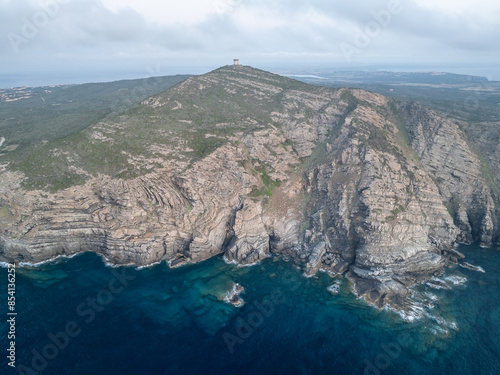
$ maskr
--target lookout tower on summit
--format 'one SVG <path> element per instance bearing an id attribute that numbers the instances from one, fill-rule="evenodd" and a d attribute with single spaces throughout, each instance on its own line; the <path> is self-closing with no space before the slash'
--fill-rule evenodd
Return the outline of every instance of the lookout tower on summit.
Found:
<path id="1" fill-rule="evenodd" d="M 239 59 L 234 59 L 233 62 L 234 67 L 235 66 L 239 66 L 240 64 L 239 63 Z"/>

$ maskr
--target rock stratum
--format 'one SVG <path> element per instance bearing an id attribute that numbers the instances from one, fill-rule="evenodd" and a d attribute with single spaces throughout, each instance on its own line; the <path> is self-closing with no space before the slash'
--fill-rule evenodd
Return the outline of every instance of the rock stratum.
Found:
<path id="1" fill-rule="evenodd" d="M 246 66 L 227 66 L 204 75 L 192 77 L 162 93 L 143 101 L 136 109 L 95 124 L 77 135 L 36 146 L 36 157 L 28 158 L 22 164 L 0 163 L 0 261 L 33 263 L 86 251 L 95 251 L 111 263 L 145 265 L 165 260 L 172 266 L 201 261 L 223 253 L 228 260 L 252 265 L 273 253 L 293 257 L 309 276 L 321 269 L 347 275 L 356 293 L 377 306 L 402 305 L 409 286 L 441 272 L 444 266 L 461 256 L 454 249 L 456 242 L 478 242 L 487 247 L 499 242 L 500 224 L 499 196 L 496 178 L 487 175 L 492 168 L 462 130 L 465 125 L 414 103 L 402 104 L 384 96 L 356 89 L 331 89 L 316 87 Z M 45 184 L 35 186 L 29 183 L 41 177 Z"/>

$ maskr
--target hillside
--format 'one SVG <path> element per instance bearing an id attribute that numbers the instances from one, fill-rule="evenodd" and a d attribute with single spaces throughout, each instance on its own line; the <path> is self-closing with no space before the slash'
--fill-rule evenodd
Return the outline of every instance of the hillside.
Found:
<path id="1" fill-rule="evenodd" d="M 439 112 L 454 120 L 467 135 L 469 140 L 478 153 L 482 154 L 491 168 L 491 178 L 496 178 L 496 184 L 500 184 L 500 81 L 489 81 L 482 77 L 444 73 L 396 73 L 375 71 L 371 72 L 335 72 L 313 71 L 314 75 L 308 74 L 297 75 L 297 79 L 309 83 L 329 87 L 337 88 L 346 86 L 374 92 L 397 99 L 402 102 L 409 103 L 415 101 Z M 302 73 L 312 73 L 306 70 Z"/>
<path id="2" fill-rule="evenodd" d="M 22 87 L 7 89 L 0 89 L 0 136 L 6 138 L 4 148 L 0 147 L 0 153 L 9 153 L 11 148 L 16 147 L 17 153 L 24 149 L 28 152 L 31 147 L 42 141 L 48 142 L 74 134 L 107 117 L 115 115 L 138 105 L 141 101 L 150 96 L 161 92 L 189 77 L 185 74 L 176 76 L 154 77 L 143 79 L 127 80 L 105 83 L 92 83 L 77 85 L 59 85 L 40 87 Z M 18 160 L 22 155 L 16 154 L 12 160 Z M 3 159 L 9 159 L 9 154 Z"/>
<path id="3" fill-rule="evenodd" d="M 440 272 L 449 261 L 458 261 L 461 255 L 453 249 L 456 242 L 478 241 L 486 247 L 499 242 L 500 222 L 498 186 L 487 161 L 479 154 L 456 121 L 414 103 L 404 104 L 384 96 L 357 89 L 317 87 L 246 66 L 226 66 L 204 75 L 192 77 L 118 115 L 106 117 L 79 131 L 57 139 L 36 141 L 21 154 L 11 153 L 8 159 L 0 159 L 0 260 L 36 262 L 63 254 L 94 251 L 117 264 L 149 264 L 166 259 L 173 267 L 188 262 L 198 262 L 219 254 L 243 264 L 251 264 L 273 253 L 286 254 L 301 263 L 310 276 L 321 269 L 348 274 L 357 293 L 376 305 L 393 304 L 403 305 L 408 286 Z"/>

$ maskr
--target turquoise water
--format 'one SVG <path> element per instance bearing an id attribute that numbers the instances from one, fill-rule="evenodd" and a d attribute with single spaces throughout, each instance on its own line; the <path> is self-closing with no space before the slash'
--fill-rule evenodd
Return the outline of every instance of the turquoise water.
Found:
<path id="1" fill-rule="evenodd" d="M 254 267 L 238 267 L 215 258 L 199 264 L 172 269 L 163 264 L 144 269 L 106 267 L 98 256 L 89 253 L 33 268 L 17 270 L 16 369 L 8 367 L 4 356 L 0 373 L 54 374 L 366 374 L 500 374 L 500 251 L 472 246 L 463 246 L 458 249 L 467 255 L 467 262 L 484 267 L 485 273 L 454 266 L 432 284 L 415 287 L 415 314 L 401 317 L 397 312 L 375 310 L 352 295 L 348 281 L 321 273 L 316 277 L 306 279 L 292 262 L 271 258 Z M 237 282 L 246 289 L 240 296 L 246 301 L 242 307 L 235 307 L 222 300 Z M 6 319 L 1 319 L 2 351 L 8 348 Z M 7 269 L 0 269 L 0 289 L 7 296 Z M 338 295 L 326 289 L 333 284 L 339 285 Z M 1 302 L 2 316 L 6 316 L 6 302 Z"/>

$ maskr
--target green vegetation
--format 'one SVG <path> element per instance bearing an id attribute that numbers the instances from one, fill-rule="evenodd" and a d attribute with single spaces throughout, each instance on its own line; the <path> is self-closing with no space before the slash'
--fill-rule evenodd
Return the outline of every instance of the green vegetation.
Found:
<path id="1" fill-rule="evenodd" d="M 36 89 L 32 98 L 15 102 L 0 104 L 0 136 L 7 138 L 4 148 L 18 143 L 20 147 L 16 150 L 5 154 L 0 161 L 10 162 L 9 169 L 23 171 L 27 177 L 23 184 L 27 189 L 40 189 L 55 191 L 85 182 L 89 177 L 103 174 L 118 178 L 130 179 L 145 173 L 171 160 L 181 160 L 192 164 L 194 160 L 205 157 L 223 145 L 235 141 L 228 139 L 238 133 L 243 134 L 278 126 L 271 117 L 272 111 L 282 111 L 286 93 L 292 90 L 314 92 L 322 89 L 297 81 L 254 69 L 225 67 L 180 85 L 175 85 L 186 76 L 164 77 L 158 85 L 144 86 L 147 92 L 141 92 L 142 81 L 124 81 L 106 84 L 94 84 L 51 88 L 51 93 Z M 260 172 L 264 187 L 257 194 L 270 196 L 280 182 L 271 180 L 264 169 Z M 146 97 L 173 85 L 171 89 L 163 92 L 149 101 L 150 105 L 139 105 Z M 234 79 L 241 79 L 249 84 L 233 84 Z M 292 142 L 286 142 L 284 147 L 293 146 Z"/>
<path id="2" fill-rule="evenodd" d="M 342 92 L 341 96 L 341 100 L 347 103 L 347 107 L 343 114 L 339 120 L 338 124 L 330 131 L 329 138 L 333 135 L 336 136 L 338 132 L 345 122 L 347 117 L 355 110 L 359 103 L 358 99 L 353 95 L 351 91 L 345 90 L 347 91 Z"/>
<path id="3" fill-rule="evenodd" d="M 227 142 L 225 139 L 221 139 L 214 136 L 207 136 L 204 132 L 198 131 L 192 136 L 189 146 L 194 150 L 193 155 L 198 158 L 202 158 L 208 155 Z"/>
<path id="4" fill-rule="evenodd" d="M 500 139 L 500 133 L 498 129 L 500 118 L 500 82 L 488 81 L 484 78 L 450 74 L 433 75 L 429 73 L 353 72 L 315 72 L 323 77 L 328 77 L 322 81 L 303 79 L 308 82 L 336 88 L 347 86 L 374 92 L 391 97 L 404 104 L 417 101 L 427 107 L 438 111 L 459 122 L 466 121 L 465 125 L 459 124 L 472 142 L 476 145 L 476 153 L 486 156 L 488 161 L 484 164 L 483 171 L 494 191 L 500 191 L 499 185 L 499 169 L 494 166 L 499 163 L 495 152 Z M 406 131 L 399 121 L 394 121 L 400 131 L 400 140 L 404 143 L 408 142 Z M 397 119 L 399 111 L 395 108 L 394 103 L 389 103 L 391 108 Z"/>
<path id="5" fill-rule="evenodd" d="M 29 89 L 31 98 L 8 102 L 0 102 L 0 136 L 5 137 L 10 144 L 19 144 L 21 149 L 45 140 L 49 141 L 72 135 L 109 116 L 121 113 L 135 106 L 148 97 L 163 91 L 189 77 L 184 75 L 157 77 L 145 79 L 128 80 L 106 83 L 92 83 L 80 85 L 70 85 L 51 87 L 41 87 Z"/>
<path id="6" fill-rule="evenodd" d="M 457 208 L 453 201 L 449 201 L 447 202 L 443 202 L 449 214 L 452 218 L 456 218 L 455 217 L 457 211 Z"/>
<path id="7" fill-rule="evenodd" d="M 275 188 L 280 186 L 282 182 L 278 181 L 272 180 L 268 174 L 264 165 L 259 169 L 261 180 L 264 186 L 259 189 L 254 188 L 250 194 L 251 198 L 252 197 L 266 196 L 271 197 Z"/>
<path id="8" fill-rule="evenodd" d="M 343 114 L 340 118 L 338 122 L 328 131 L 326 138 L 331 141 L 332 141 L 339 135 L 339 131 L 345 123 L 346 119 L 356 108 L 359 102 L 350 91 L 347 90 L 341 93 L 341 100 L 346 104 L 346 108 Z M 324 163 L 328 159 L 328 154 L 326 151 L 326 142 L 321 141 L 316 143 L 316 145 L 312 152 L 310 156 L 302 159 L 302 169 L 307 170 L 314 166 Z"/>
<path id="9" fill-rule="evenodd" d="M 388 216 L 384 219 L 387 221 L 391 221 L 395 219 L 396 219 L 397 215 L 406 210 L 406 209 L 403 205 L 399 204 L 398 205 L 396 209 L 391 210 L 391 215 Z"/>
<path id="10" fill-rule="evenodd" d="M 428 107 L 445 113 L 457 119 L 475 123 L 485 121 L 498 121 L 500 110 L 498 103 L 500 102 L 500 82 L 490 82 L 485 79 L 470 79 L 471 77 L 462 75 L 432 76 L 425 77 L 426 72 L 417 77 L 418 73 L 405 73 L 412 76 L 410 80 L 400 76 L 387 80 L 380 79 L 379 71 L 372 79 L 366 75 L 355 77 L 336 77 L 324 72 L 317 72 L 324 77 L 332 76 L 322 81 L 303 79 L 304 81 L 334 88 L 347 87 L 358 88 L 377 93 L 403 101 L 417 101 Z"/>
<path id="11" fill-rule="evenodd" d="M 159 79 L 155 85 L 144 85 L 142 80 L 60 87 L 34 90 L 32 98 L 0 104 L 0 135 L 7 139 L 2 149 L 19 144 L 18 150 L 5 152 L 0 161 L 10 163 L 9 168 L 24 172 L 28 178 L 24 182 L 25 187 L 55 191 L 77 184 L 82 184 L 91 176 L 103 174 L 118 178 L 131 179 L 152 170 L 171 160 L 181 160 L 189 163 L 205 157 L 227 143 L 233 143 L 232 136 L 282 126 L 273 120 L 271 113 L 294 107 L 288 99 L 295 89 L 308 93 L 318 93 L 325 89 L 255 69 L 228 66 L 180 85 L 175 85 L 187 76 L 166 77 Z M 376 149 L 394 154 L 410 177 L 411 171 L 406 170 L 406 158 L 418 158 L 408 152 L 410 140 L 396 102 L 389 102 L 388 107 L 372 108 L 391 119 L 391 123 L 382 129 L 356 119 L 361 141 Z M 343 90 L 341 100 L 345 109 L 337 124 L 327 133 L 327 141 L 336 138 L 346 119 L 359 106 L 359 100 L 348 90 Z M 271 196 L 280 183 L 271 179 L 263 166 L 257 172 L 264 186 L 252 192 L 253 196 Z M 326 142 L 318 142 L 311 156 L 302 160 L 301 170 L 326 161 Z M 493 183 L 495 179 L 494 171 L 484 162 L 484 174 Z M 139 105 L 145 98 L 158 92 L 153 105 Z M 307 108 L 300 113 L 310 120 L 318 114 L 313 110 Z M 295 146 L 288 139 L 281 147 L 288 149 Z M 249 83 L 233 85 L 234 79 L 241 79 Z"/>
<path id="12" fill-rule="evenodd" d="M 456 218 L 455 217 L 459 210 L 460 206 L 464 206 L 465 208 L 465 204 L 460 197 L 456 194 L 452 194 L 452 196 L 450 200 L 446 202 L 443 202 L 448 211 L 448 212 L 452 218 Z"/>
<path id="13" fill-rule="evenodd" d="M 388 104 L 390 111 L 391 116 L 398 131 L 396 135 L 397 139 L 400 144 L 411 147 L 411 142 L 404 120 L 402 116 L 401 111 L 397 106 L 396 102 L 392 99 Z"/>
<path id="14" fill-rule="evenodd" d="M 137 105 L 149 96 L 156 94 L 184 80 L 187 76 L 172 76 L 119 82 L 25 89 L 32 97 L 11 102 L 0 102 L 0 135 L 6 138 L 5 149 L 9 147 L 11 151 L 2 156 L 0 161 L 9 162 L 11 169 L 23 171 L 28 178 L 23 184 L 28 189 L 43 189 L 55 191 L 84 182 L 88 176 L 100 173 L 130 177 L 139 173 L 137 169 L 130 166 L 126 155 L 121 152 L 142 152 L 145 144 L 140 141 L 146 138 L 141 130 L 127 138 L 113 133 L 104 134 L 114 141 L 114 147 L 107 143 L 92 138 L 88 130 L 95 122 L 116 120 L 116 114 L 124 112 Z M 11 145 L 20 145 L 14 152 Z"/>
<path id="15" fill-rule="evenodd" d="M 10 217 L 11 215 L 9 211 L 8 207 L 0 207 L 0 218 Z"/>

